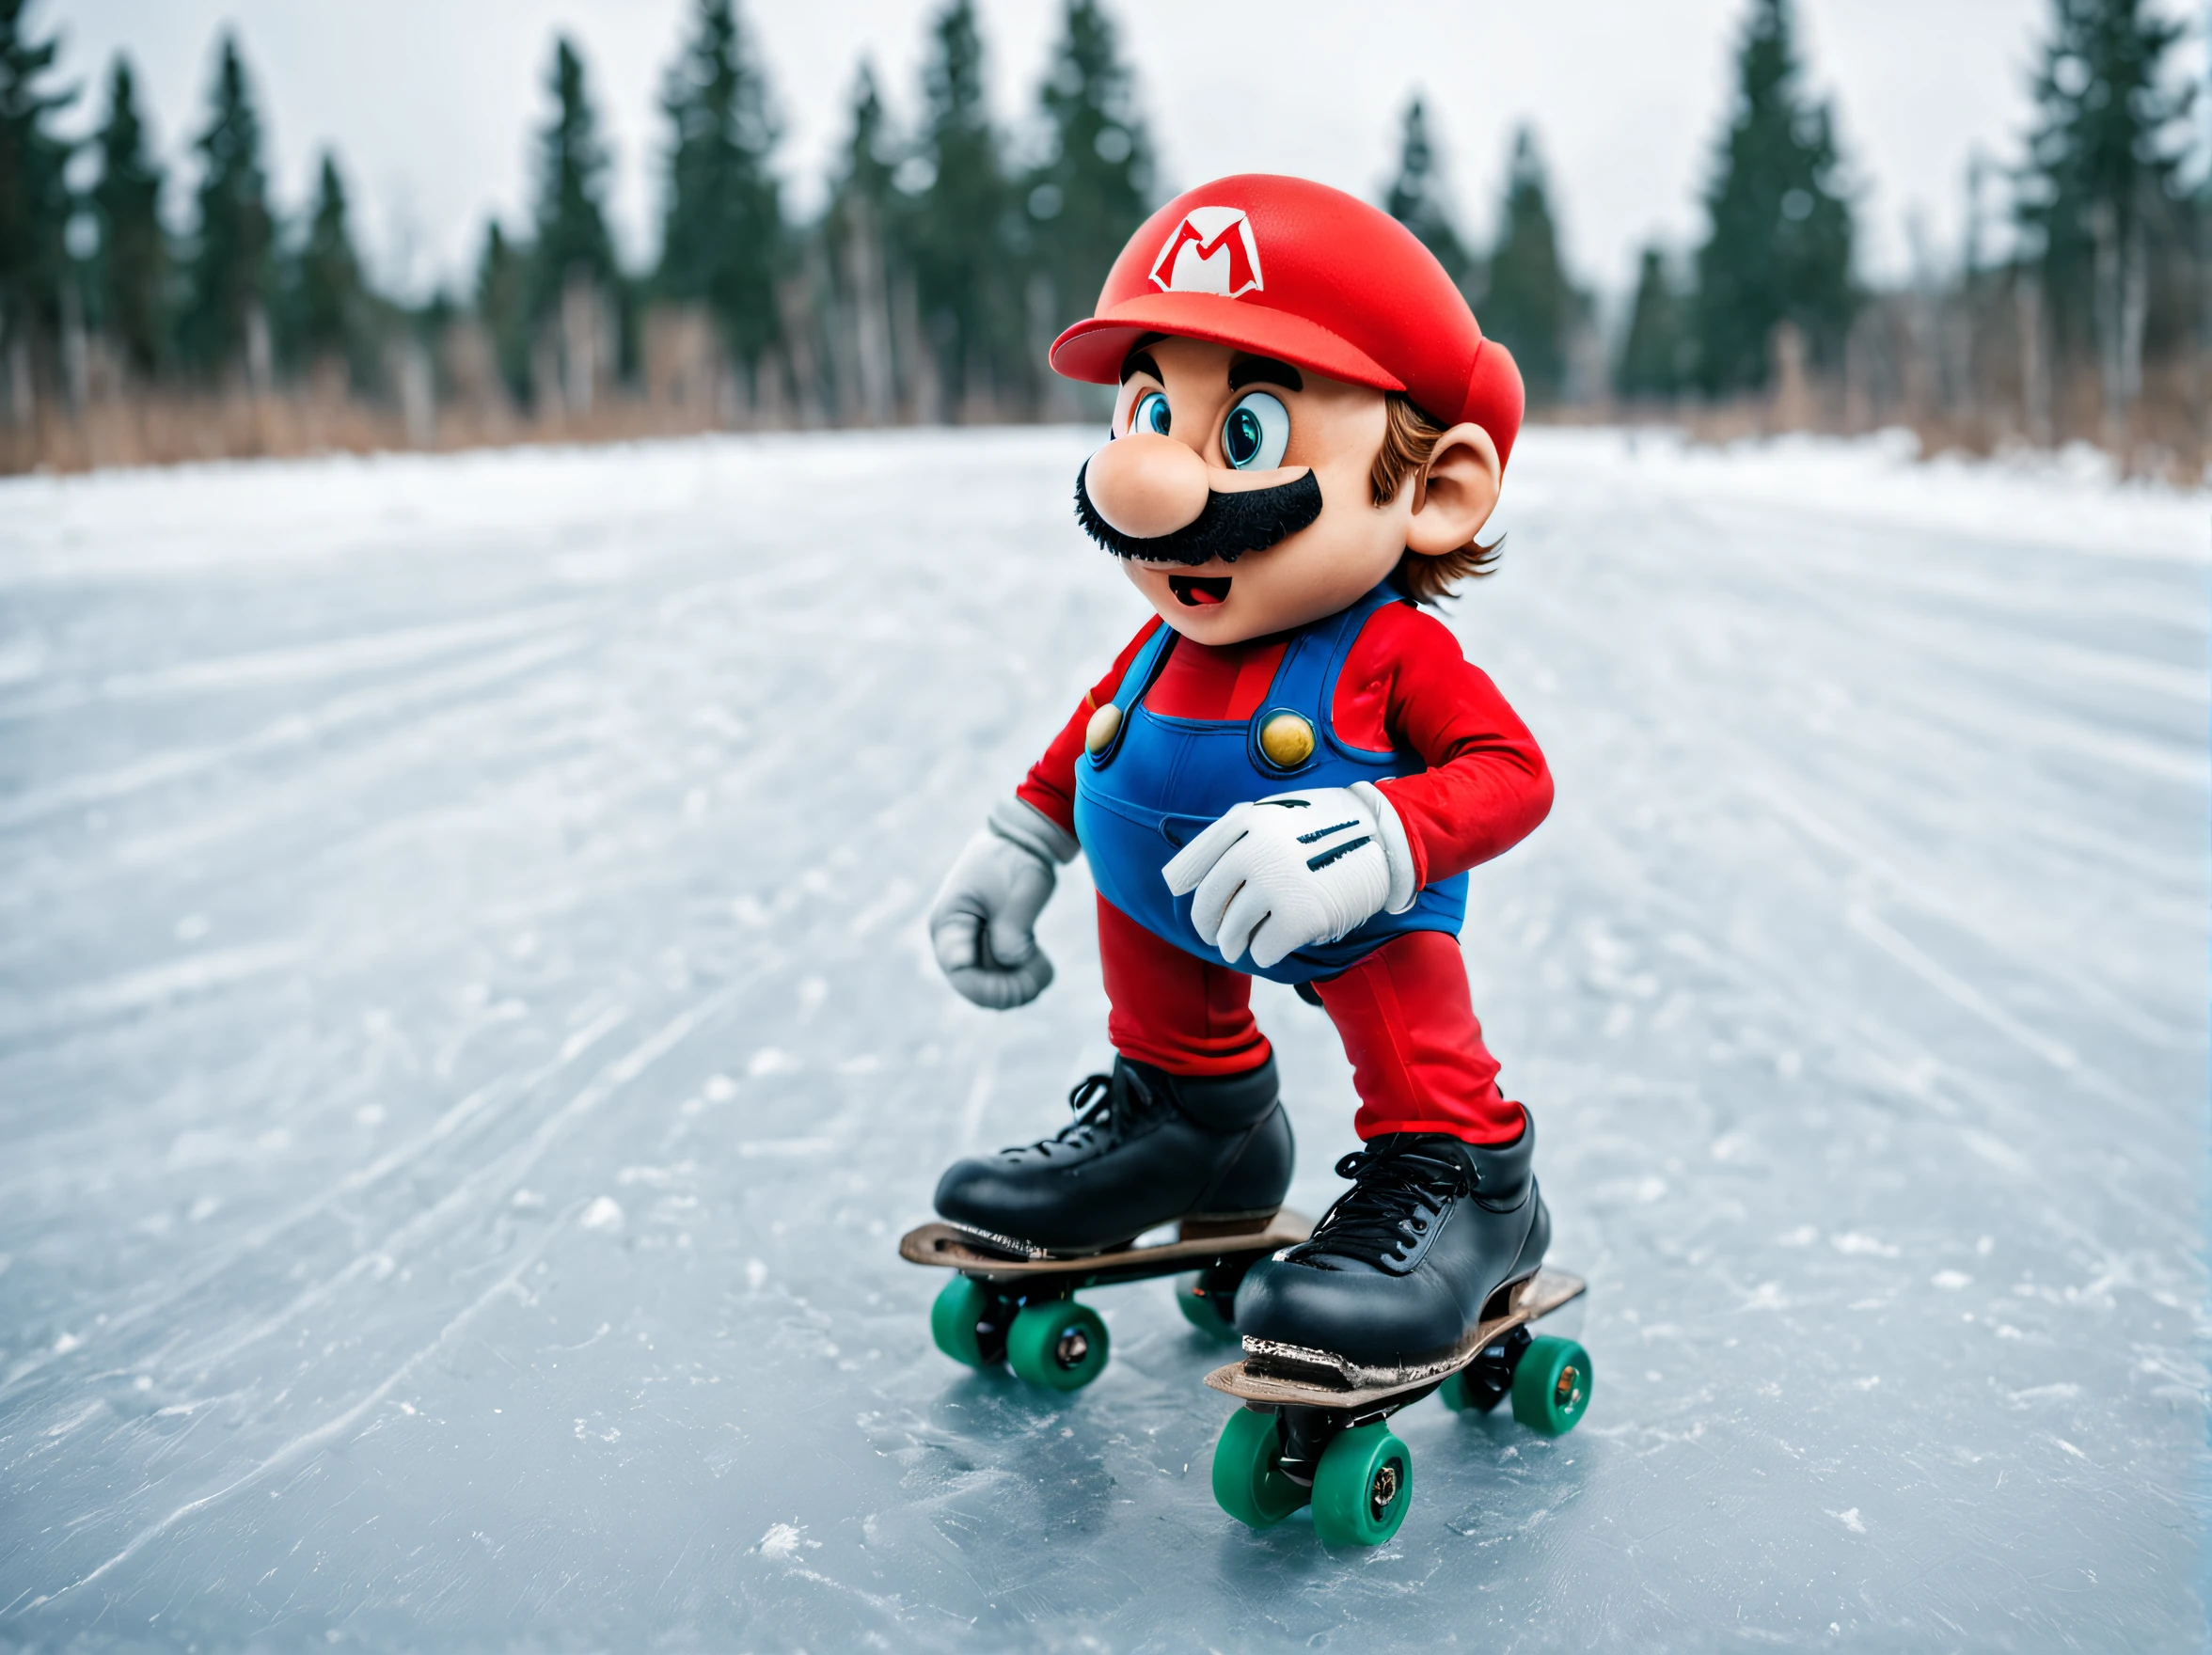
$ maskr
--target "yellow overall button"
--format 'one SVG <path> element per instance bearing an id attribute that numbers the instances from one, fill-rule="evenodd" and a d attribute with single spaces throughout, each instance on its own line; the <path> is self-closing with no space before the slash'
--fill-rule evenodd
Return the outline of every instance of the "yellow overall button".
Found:
<path id="1" fill-rule="evenodd" d="M 1280 769 L 1290 770 L 1299 767 L 1312 756 L 1315 749 L 1315 733 L 1310 721 L 1296 713 L 1285 711 L 1271 716 L 1262 726 L 1259 735 L 1259 749 L 1270 763 Z"/>
<path id="2" fill-rule="evenodd" d="M 1097 708 L 1088 721 L 1085 733 L 1085 747 L 1087 753 L 1095 757 L 1112 744 L 1121 726 L 1122 711 L 1115 703 L 1109 702 Z"/>

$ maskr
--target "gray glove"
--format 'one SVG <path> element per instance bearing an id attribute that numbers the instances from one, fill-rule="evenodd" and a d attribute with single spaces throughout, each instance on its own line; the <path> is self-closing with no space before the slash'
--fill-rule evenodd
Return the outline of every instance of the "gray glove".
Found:
<path id="1" fill-rule="evenodd" d="M 1035 942 L 1033 926 L 1056 884 L 1055 865 L 1072 860 L 1078 843 L 1040 812 L 1016 797 L 994 805 L 984 828 L 968 843 L 945 878 L 929 913 L 929 928 L 936 959 L 957 992 L 986 1009 L 1012 1009 L 1033 1001 L 1053 979 L 1051 962 Z"/>

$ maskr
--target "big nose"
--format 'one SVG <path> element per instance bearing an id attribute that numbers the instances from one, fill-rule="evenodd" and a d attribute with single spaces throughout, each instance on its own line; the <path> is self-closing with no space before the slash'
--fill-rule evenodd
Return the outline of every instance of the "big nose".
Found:
<path id="1" fill-rule="evenodd" d="M 1175 438 L 1147 432 L 1133 433 L 1110 442 L 1089 459 L 1083 485 L 1095 511 L 1116 530 L 1138 539 L 1156 539 L 1194 522 L 1207 504 L 1209 484 L 1205 462 L 1191 448 Z"/>

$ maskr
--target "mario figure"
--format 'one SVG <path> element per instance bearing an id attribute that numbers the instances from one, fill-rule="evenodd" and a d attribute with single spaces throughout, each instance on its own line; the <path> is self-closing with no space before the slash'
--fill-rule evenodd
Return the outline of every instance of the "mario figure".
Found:
<path id="1" fill-rule="evenodd" d="M 1249 1010 L 1251 976 L 1290 984 L 1332 1017 L 1353 1066 L 1362 1147 L 1335 1169 L 1352 1181 L 1305 1242 L 1257 1263 L 1233 1295 L 1239 1333 L 1370 1363 L 1414 1362 L 1455 1347 L 1496 1291 L 1535 1272 L 1550 1239 L 1526 1111 L 1502 1095 L 1477 1024 L 1458 944 L 1469 869 L 1517 843 L 1547 814 L 1553 784 L 1531 734 L 1444 625 L 1422 609 L 1492 560 L 1476 539 L 1494 509 L 1524 404 L 1520 375 L 1432 256 L 1396 220 L 1343 193 L 1297 179 L 1250 174 L 1202 185 L 1153 214 L 1115 261 L 1093 314 L 1056 339 L 1051 366 L 1073 379 L 1120 386 L 1110 437 L 1077 479 L 1076 512 L 1158 613 L 1122 651 L 1019 787 L 960 854 L 929 917 L 936 957 L 960 993 L 988 1008 L 1025 1004 L 1052 976 L 1032 931 L 1060 865 L 1082 850 L 1094 874 L 1114 1070 L 1076 1089 L 1078 1118 L 1049 1140 L 953 1165 L 936 1192 L 940 1214 L 988 1244 L 1032 1256 L 1101 1252 L 1174 1220 L 1264 1227 L 1288 1190 L 1294 1151 L 1270 1046 Z"/>

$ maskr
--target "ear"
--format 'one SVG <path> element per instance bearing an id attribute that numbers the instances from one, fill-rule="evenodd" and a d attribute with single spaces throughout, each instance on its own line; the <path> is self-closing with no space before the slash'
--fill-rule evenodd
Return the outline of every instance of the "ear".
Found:
<path id="1" fill-rule="evenodd" d="M 1468 544 L 1482 528 L 1497 504 L 1502 485 L 1502 466 L 1491 435 L 1478 425 L 1462 422 L 1440 435 L 1428 466 L 1416 481 L 1413 497 L 1413 512 L 1407 533 L 1407 549 L 1422 557 L 1441 557 Z"/>

